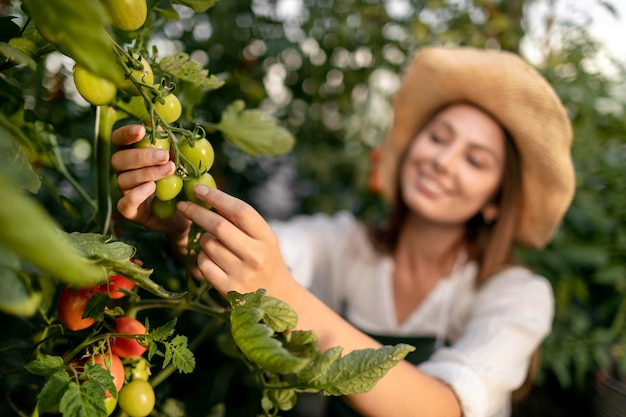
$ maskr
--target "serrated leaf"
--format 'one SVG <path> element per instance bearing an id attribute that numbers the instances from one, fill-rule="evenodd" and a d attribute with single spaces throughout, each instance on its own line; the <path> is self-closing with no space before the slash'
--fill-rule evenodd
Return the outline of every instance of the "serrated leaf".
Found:
<path id="1" fill-rule="evenodd" d="M 289 151 L 293 148 L 295 141 L 291 133 L 284 128 L 277 126 L 276 122 L 268 118 L 261 110 L 255 109 L 245 109 L 245 103 L 241 100 L 236 100 L 228 106 L 222 114 L 221 120 L 215 127 L 223 133 L 225 139 L 231 142 L 243 151 L 253 156 L 264 155 L 277 156 L 285 153 Z"/>
<path id="2" fill-rule="evenodd" d="M 214 6 L 220 0 L 172 0 L 172 4 L 179 4 L 184 5 L 191 8 L 194 12 L 198 13 L 203 12 Z"/>
<path id="3" fill-rule="evenodd" d="M 222 86 L 225 83 L 214 75 L 209 76 L 209 72 L 199 63 L 190 59 L 188 54 L 184 52 L 177 52 L 161 59 L 158 64 L 163 71 L 180 80 L 194 84 L 196 86 L 213 90 Z"/>
<path id="4" fill-rule="evenodd" d="M 291 307 L 281 300 L 273 297 L 264 297 L 261 302 L 260 307 L 264 313 L 263 321 L 276 332 L 284 332 L 287 330 L 292 329 L 296 326 L 298 318 L 297 314 Z"/>
<path id="5" fill-rule="evenodd" d="M 23 64 L 29 67 L 30 69 L 35 70 L 37 66 L 36 62 L 29 56 L 21 50 L 10 45 L 8 43 L 0 42 L 0 53 L 5 56 L 8 60 L 17 64 Z"/>
<path id="6" fill-rule="evenodd" d="M 29 372 L 36 375 L 44 376 L 53 374 L 58 371 L 64 368 L 64 364 L 63 359 L 59 356 L 46 355 L 33 361 L 25 365 L 25 369 Z"/>
<path id="7" fill-rule="evenodd" d="M 105 390 L 98 384 L 90 380 L 79 385 L 74 382 L 70 382 L 66 391 L 62 398 L 59 406 L 59 410 L 64 416 L 81 417 L 106 417 L 106 411 L 104 403 Z"/>
<path id="8" fill-rule="evenodd" d="M 38 409 L 43 412 L 50 410 L 57 406 L 60 402 L 65 392 L 68 388 L 70 378 L 67 372 L 63 371 L 60 371 L 55 373 L 47 380 L 38 396 Z"/>
<path id="9" fill-rule="evenodd" d="M 174 332 L 177 319 L 173 319 L 165 324 L 155 329 L 150 330 L 150 337 L 154 340 L 160 341 L 161 340 L 165 340 L 169 338 Z"/>
<path id="10" fill-rule="evenodd" d="M 116 388 L 113 381 L 113 377 L 109 371 L 105 369 L 99 364 L 90 362 L 85 365 L 85 375 L 88 379 L 101 387 L 104 394 L 107 391 L 111 392 L 116 392 Z"/>
<path id="11" fill-rule="evenodd" d="M 171 355 L 172 359 L 172 362 L 176 368 L 180 373 L 189 373 L 193 372 L 196 363 L 194 355 L 188 347 L 188 340 L 186 336 L 178 335 L 171 341 L 172 349 Z"/>
<path id="12" fill-rule="evenodd" d="M 310 359 L 296 356 L 283 347 L 279 340 L 273 337 L 275 333 L 269 326 L 261 322 L 264 316 L 264 311 L 260 308 L 261 300 L 265 293 L 264 289 L 257 292 L 243 295 L 231 291 L 227 296 L 232 308 L 230 316 L 231 331 L 233 339 L 245 356 L 263 368 L 276 373 L 284 374 L 297 373 L 309 363 Z"/>
<path id="13" fill-rule="evenodd" d="M 133 281 L 142 288 L 162 298 L 181 298 L 185 293 L 175 293 L 166 290 L 156 282 L 152 281 L 149 277 L 152 273 L 152 269 L 144 269 L 130 260 L 135 255 L 136 249 L 130 245 L 123 242 L 113 241 L 111 237 L 100 234 L 92 233 L 82 233 L 74 232 L 68 235 L 72 245 L 87 257 L 93 260 L 95 264 L 103 269 L 108 276 L 118 273 Z"/>
<path id="14" fill-rule="evenodd" d="M 21 260 L 26 261 L 57 278 L 68 283 L 78 285 L 102 282 L 107 280 L 103 270 L 84 257 L 73 248 L 66 239 L 67 234 L 59 229 L 50 215 L 37 201 L 26 195 L 0 172 L 0 231 L 0 246 L 17 255 Z"/>
<path id="15" fill-rule="evenodd" d="M 82 315 L 82 318 L 86 318 L 90 317 L 95 319 L 97 321 L 102 321 L 104 314 L 105 308 L 111 307 L 111 300 L 107 293 L 97 293 L 90 298 L 88 302 Z"/>
<path id="16" fill-rule="evenodd" d="M 41 185 L 41 180 L 39 175 L 35 173 L 27 159 L 20 145 L 13 137 L 10 132 L 0 126 L 0 170 L 17 186 L 30 192 L 35 193 L 38 191 Z M 0 124 L 11 123 L 10 121 L 5 119 L 4 115 L 0 114 Z"/>
<path id="17" fill-rule="evenodd" d="M 365 349 L 352 351 L 346 356 L 340 357 L 342 348 L 338 347 L 327 350 L 305 370 L 297 375 L 298 382 L 319 390 L 326 395 L 345 395 L 363 393 L 371 390 L 378 381 L 394 366 L 402 360 L 410 352 L 416 349 L 411 345 L 401 344 L 394 346 L 384 346 L 378 349 Z"/>
<path id="18" fill-rule="evenodd" d="M 101 3 L 96 0 L 23 0 L 22 2 L 43 38 L 55 45 L 59 51 L 73 59 L 92 73 L 116 82 L 122 82 L 122 72 L 116 62 L 113 41 L 107 32 L 106 27 L 108 14 Z"/>

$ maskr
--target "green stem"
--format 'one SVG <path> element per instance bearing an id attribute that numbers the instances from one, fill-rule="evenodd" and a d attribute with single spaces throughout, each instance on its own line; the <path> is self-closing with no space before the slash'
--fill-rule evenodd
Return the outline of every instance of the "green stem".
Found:
<path id="1" fill-rule="evenodd" d="M 114 108 L 107 106 L 98 106 L 97 110 L 95 138 L 95 153 L 97 176 L 97 205 L 98 207 L 96 217 L 98 226 L 103 234 L 110 234 L 111 224 L 112 206 L 110 184 L 110 179 L 111 135 L 114 123 L 119 119 L 119 114 Z"/>
<path id="2" fill-rule="evenodd" d="M 199 347 L 202 342 L 216 331 L 221 326 L 222 322 L 218 320 L 213 320 L 205 325 L 189 344 L 189 348 L 192 352 Z M 150 383 L 153 387 L 157 386 L 165 380 L 172 374 L 176 371 L 176 367 L 172 362 L 168 366 L 152 378 L 150 379 Z"/>

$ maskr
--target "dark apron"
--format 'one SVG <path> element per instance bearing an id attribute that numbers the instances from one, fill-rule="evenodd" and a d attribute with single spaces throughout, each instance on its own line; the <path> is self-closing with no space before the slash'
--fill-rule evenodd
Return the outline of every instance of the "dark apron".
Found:
<path id="1" fill-rule="evenodd" d="M 417 365 L 428 360 L 435 350 L 436 337 L 407 337 L 383 336 L 369 335 L 384 345 L 395 345 L 401 343 L 405 343 L 414 346 L 415 350 L 409 353 L 404 359 L 415 365 Z M 340 397 L 332 396 L 328 398 L 326 411 L 324 414 L 325 417 L 358 417 L 360 415 L 346 404 Z"/>

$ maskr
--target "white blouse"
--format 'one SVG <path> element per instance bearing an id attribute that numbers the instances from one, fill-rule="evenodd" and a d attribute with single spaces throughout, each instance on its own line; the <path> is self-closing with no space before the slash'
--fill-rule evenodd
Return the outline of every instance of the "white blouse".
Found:
<path id="1" fill-rule="evenodd" d="M 552 289 L 547 280 L 521 267 L 512 267 L 492 277 L 478 289 L 473 285 L 478 271 L 475 261 L 459 264 L 450 276 L 440 280 L 416 310 L 401 325 L 396 322 L 392 278 L 394 265 L 392 257 L 375 252 L 369 241 L 364 225 L 348 212 L 341 212 L 332 216 L 321 214 L 310 216 L 298 216 L 286 222 L 274 221 L 270 223 L 279 240 L 282 255 L 294 278 L 337 312 L 341 313 L 355 326 L 371 334 L 397 336 L 435 336 L 449 341 L 451 346 L 438 348 L 429 360 L 419 365 L 421 370 L 443 381 L 452 387 L 460 401 L 464 417 L 507 417 L 511 414 L 510 393 L 523 384 L 532 354 L 551 329 L 554 304 Z"/>

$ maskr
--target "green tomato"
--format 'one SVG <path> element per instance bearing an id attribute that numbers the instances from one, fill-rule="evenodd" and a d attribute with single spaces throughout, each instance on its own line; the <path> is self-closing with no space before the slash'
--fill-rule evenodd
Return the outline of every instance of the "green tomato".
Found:
<path id="1" fill-rule="evenodd" d="M 137 379 L 148 381 L 151 374 L 150 365 L 149 361 L 143 356 L 138 356 L 129 366 L 125 367 L 125 375 L 127 380 L 130 381 Z"/>
<path id="2" fill-rule="evenodd" d="M 157 100 L 154 104 L 155 108 L 162 120 L 168 123 L 172 123 L 179 119 L 182 113 L 182 107 L 181 103 L 175 94 L 171 93 L 170 94 L 163 96 L 164 104 Z"/>
<path id="3" fill-rule="evenodd" d="M 126 31 L 133 31 L 139 29 L 145 23 L 147 16 L 147 4 L 146 0 L 101 0 L 110 17 L 112 25 L 119 29 Z"/>
<path id="4" fill-rule="evenodd" d="M 180 151 L 187 161 L 202 172 L 206 172 L 212 167 L 214 160 L 214 150 L 210 142 L 205 137 L 194 142 L 192 147 L 188 142 L 183 143 L 179 148 Z"/>
<path id="5" fill-rule="evenodd" d="M 128 61 L 127 64 L 131 69 L 131 75 L 138 81 L 148 84 L 152 85 L 154 82 L 154 77 L 153 70 L 151 66 L 145 58 L 138 54 L 133 54 L 133 57 L 141 63 L 143 67 L 142 69 L 134 69 Z M 123 91 L 127 94 L 131 96 L 139 96 L 140 92 L 133 82 L 129 79 L 125 79 L 120 83 L 118 84 L 118 88 Z"/>
<path id="6" fill-rule="evenodd" d="M 155 148 L 164 149 L 169 151 L 171 146 L 170 142 L 168 138 L 155 138 L 155 142 L 153 144 L 150 139 L 150 135 L 146 135 L 144 138 L 134 144 L 133 147 L 138 148 Z"/>
<path id="7" fill-rule="evenodd" d="M 183 187 L 183 179 L 178 175 L 174 174 L 167 177 L 160 179 L 156 181 L 156 189 L 155 194 L 156 198 L 162 201 L 168 201 L 174 199 L 179 194 Z"/>
<path id="8" fill-rule="evenodd" d="M 106 411 L 106 416 L 110 416 L 113 412 L 115 409 L 117 405 L 117 399 L 113 397 L 108 397 L 104 399 L 104 403 Z"/>
<path id="9" fill-rule="evenodd" d="M 151 413 L 155 405 L 155 394 L 153 388 L 146 380 L 136 379 L 125 384 L 118 394 L 118 403 L 122 411 L 129 415 L 131 417 L 146 417 Z"/>
<path id="10" fill-rule="evenodd" d="M 173 217 L 176 213 L 177 210 L 176 205 L 177 200 L 175 199 L 170 200 L 166 201 L 162 201 L 157 198 L 153 198 L 151 204 L 151 209 L 154 214 L 159 218 L 164 220 Z"/>
<path id="11" fill-rule="evenodd" d="M 205 207 L 210 209 L 211 206 L 198 199 L 194 191 L 194 187 L 197 185 L 203 185 L 214 188 L 217 188 L 216 182 L 212 176 L 208 173 L 203 173 L 200 177 L 191 179 L 184 181 L 183 190 L 185 197 L 190 201 L 201 205 Z"/>
<path id="12" fill-rule="evenodd" d="M 77 90 L 82 97 L 92 105 L 105 105 L 111 102 L 116 97 L 117 87 L 113 82 L 95 75 L 83 68 L 82 66 L 76 65 L 73 72 L 73 77 Z"/>

